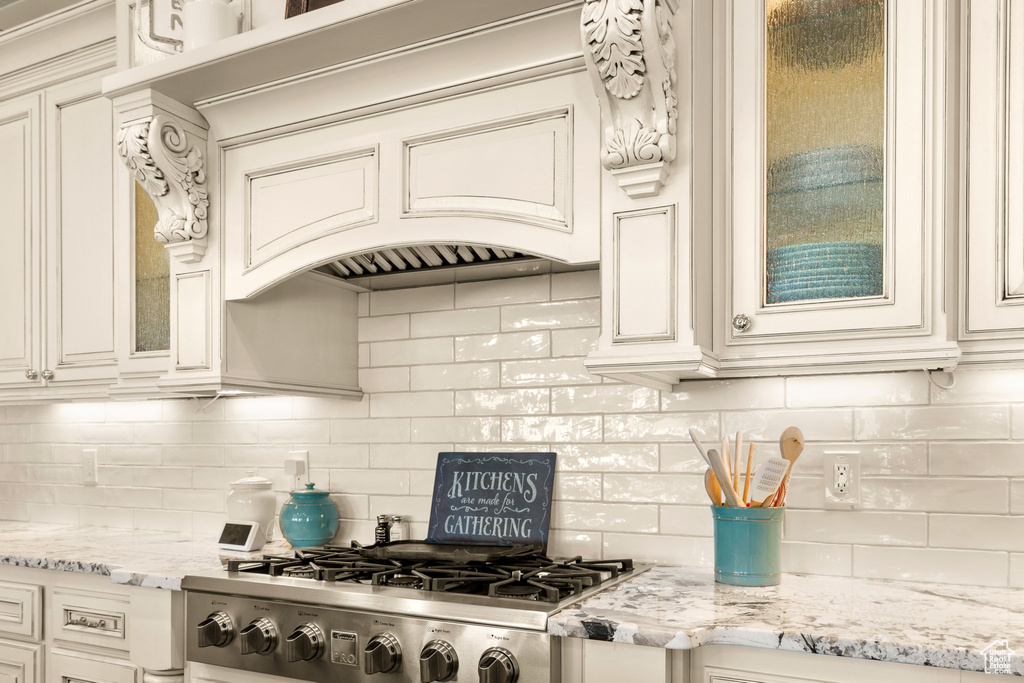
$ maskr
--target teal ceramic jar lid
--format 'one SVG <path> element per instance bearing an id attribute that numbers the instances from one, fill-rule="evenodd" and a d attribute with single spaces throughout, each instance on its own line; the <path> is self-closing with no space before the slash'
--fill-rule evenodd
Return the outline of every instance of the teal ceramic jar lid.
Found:
<path id="1" fill-rule="evenodd" d="M 330 495 L 330 491 L 319 490 L 315 489 L 315 483 L 312 482 L 305 484 L 305 489 L 299 489 L 289 492 L 292 497 L 302 501 L 310 501 L 327 497 Z"/>

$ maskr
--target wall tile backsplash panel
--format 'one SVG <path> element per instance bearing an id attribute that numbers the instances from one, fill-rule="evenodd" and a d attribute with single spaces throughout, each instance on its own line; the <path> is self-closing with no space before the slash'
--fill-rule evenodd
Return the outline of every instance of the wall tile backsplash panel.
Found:
<path id="1" fill-rule="evenodd" d="M 361 384 L 367 394 L 362 401 L 282 397 L 0 406 L 0 518 L 207 533 L 223 519 L 229 483 L 253 469 L 273 480 L 281 503 L 293 483 L 282 467 L 289 450 L 309 450 L 313 480 L 330 488 L 344 520 L 337 540 L 371 540 L 376 514 L 407 514 L 413 534 L 425 534 L 436 453 L 450 450 L 556 451 L 558 456 L 550 551 L 559 554 L 635 558 L 642 561 L 708 565 L 712 559 L 711 522 L 701 476 L 705 467 L 686 433 L 693 426 L 711 442 L 742 428 L 757 444 L 759 458 L 776 452 L 779 432 L 791 423 L 800 426 L 809 440 L 791 483 L 783 561 L 788 571 L 1024 587 L 1024 371 L 959 371 L 953 389 L 937 389 L 922 373 L 687 382 L 675 394 L 604 380 L 589 374 L 581 361 L 597 341 L 599 312 L 598 272 L 586 271 L 493 281 L 462 283 L 360 295 Z M 852 448 L 861 451 L 862 507 L 852 511 L 823 509 L 823 451 Z M 79 463 L 83 446 L 99 450 L 99 486 L 82 487 Z"/>

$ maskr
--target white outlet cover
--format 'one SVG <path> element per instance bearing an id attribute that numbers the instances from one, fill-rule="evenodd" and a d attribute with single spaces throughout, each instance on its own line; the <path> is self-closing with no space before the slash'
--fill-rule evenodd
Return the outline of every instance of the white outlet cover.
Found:
<path id="1" fill-rule="evenodd" d="M 824 508 L 829 509 L 853 509 L 860 506 L 860 460 L 861 452 L 857 450 L 826 450 L 823 455 Z M 844 491 L 837 486 L 841 466 L 846 466 L 846 486 Z"/>
<path id="2" fill-rule="evenodd" d="M 88 486 L 94 486 L 98 484 L 98 474 L 97 449 L 83 449 L 81 453 L 81 476 L 82 484 Z"/>

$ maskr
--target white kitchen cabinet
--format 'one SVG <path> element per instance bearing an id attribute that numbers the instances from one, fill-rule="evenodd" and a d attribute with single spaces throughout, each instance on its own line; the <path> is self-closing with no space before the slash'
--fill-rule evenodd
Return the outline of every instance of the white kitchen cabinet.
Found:
<path id="1" fill-rule="evenodd" d="M 135 683 L 141 679 L 138 669 L 129 662 L 96 654 L 55 648 L 50 650 L 46 659 L 46 683 Z"/>
<path id="2" fill-rule="evenodd" d="M 676 12 L 677 42 L 691 48 L 680 52 L 680 70 L 696 77 L 680 84 L 680 136 L 691 143 L 679 146 L 695 170 L 690 178 L 678 164 L 672 175 L 684 175 L 657 197 L 628 203 L 623 193 L 612 193 L 602 213 L 604 317 L 598 350 L 586 360 L 591 372 L 667 389 L 686 379 L 955 367 L 960 353 L 955 337 L 953 311 L 945 302 L 954 277 L 951 268 L 956 192 L 947 166 L 955 161 L 955 64 L 948 65 L 956 2 L 860 0 L 839 5 L 738 0 L 716 3 L 694 0 Z M 695 75 L 713 73 L 713 86 Z M 706 184 L 712 170 L 717 190 Z"/>
<path id="3" fill-rule="evenodd" d="M 13 388 L 38 386 L 42 359 L 40 294 L 41 186 L 39 175 L 41 170 L 40 96 L 34 94 L 0 103 L 0 157 L 5 161 L 0 167 L 0 203 L 4 208 L 2 223 L 3 242 L 0 251 L 0 383 L 1 391 Z"/>
<path id="4" fill-rule="evenodd" d="M 42 661 L 42 645 L 25 643 L 0 639 L 0 683 L 42 683 L 43 666 Z"/>
<path id="5" fill-rule="evenodd" d="M 1007 0 L 967 1 L 963 3 L 963 77 L 962 99 L 963 139 L 962 188 L 964 196 L 960 242 L 960 318 L 959 335 L 965 354 L 963 363 L 1003 363 L 1024 361 L 1024 275 L 1024 196 L 1019 189 L 1024 185 L 1024 6 Z"/>

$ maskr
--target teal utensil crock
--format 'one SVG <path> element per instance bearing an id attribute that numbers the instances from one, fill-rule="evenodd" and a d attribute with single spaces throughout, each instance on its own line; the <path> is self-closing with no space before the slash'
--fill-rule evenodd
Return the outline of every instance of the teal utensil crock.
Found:
<path id="1" fill-rule="evenodd" d="M 757 507 L 741 508 L 721 506 L 711 506 L 714 528 L 715 577 L 717 582 L 742 586 L 771 586 L 781 583 L 781 548 L 784 507 Z"/>
<path id="2" fill-rule="evenodd" d="M 279 519 L 281 530 L 287 541 L 294 547 L 306 547 L 321 546 L 331 541 L 336 533 L 339 525 L 339 515 L 334 502 L 330 499 L 328 491 L 314 490 L 315 484 L 308 483 L 305 490 L 292 491 L 289 499 L 282 507 Z"/>

